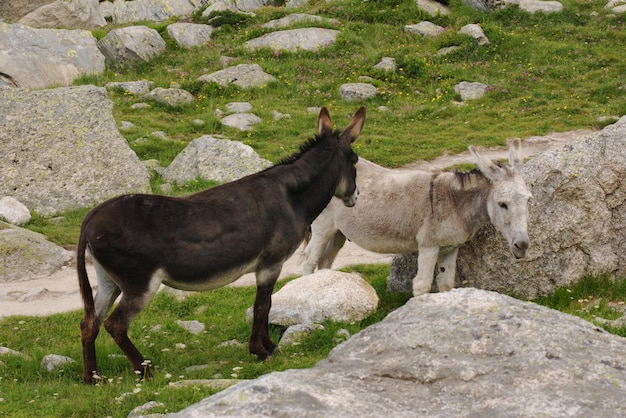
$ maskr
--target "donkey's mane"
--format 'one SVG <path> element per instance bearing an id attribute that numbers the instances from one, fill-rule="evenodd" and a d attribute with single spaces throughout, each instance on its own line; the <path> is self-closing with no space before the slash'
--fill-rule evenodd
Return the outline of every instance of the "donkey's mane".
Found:
<path id="1" fill-rule="evenodd" d="M 477 168 L 467 171 L 453 171 L 449 172 L 454 176 L 448 178 L 447 184 L 452 187 L 456 187 L 465 188 L 475 180 L 480 179 L 485 179 L 484 174 Z"/>
<path id="2" fill-rule="evenodd" d="M 315 136 L 306 140 L 306 142 L 300 146 L 299 151 L 291 155 L 280 160 L 277 165 L 286 165 L 291 164 L 302 157 L 306 153 L 310 150 L 326 140 L 326 136 L 323 137 L 316 133 Z M 332 133 L 332 137 L 333 136 L 339 137 L 340 133 L 341 132 L 337 130 Z"/>
<path id="3" fill-rule="evenodd" d="M 448 172 L 453 174 L 452 180 L 447 184 L 453 185 L 452 181 L 454 181 L 462 188 L 466 187 L 466 183 L 469 183 L 475 179 L 486 179 L 485 175 L 481 172 L 479 168 L 475 168 L 468 171 L 460 171 L 454 170 Z M 509 172 L 510 169 L 508 165 L 505 165 L 500 162 L 494 162 L 497 166 L 502 168 Z"/>

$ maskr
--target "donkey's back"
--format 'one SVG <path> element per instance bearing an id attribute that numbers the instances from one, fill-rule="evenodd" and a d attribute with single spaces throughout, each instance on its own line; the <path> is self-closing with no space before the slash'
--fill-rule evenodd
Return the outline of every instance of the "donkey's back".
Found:
<path id="1" fill-rule="evenodd" d="M 291 208 L 286 202 L 288 192 L 266 176 L 255 176 L 240 182 L 234 182 L 212 188 L 210 193 L 204 192 L 186 197 L 173 197 L 139 194 L 122 196 L 106 202 L 93 210 L 83 223 L 83 233 L 91 254 L 113 277 L 127 275 L 129 266 L 134 264 L 138 270 L 133 285 L 138 285 L 138 280 L 151 280 L 152 275 L 158 270 L 167 286 L 188 290 L 205 290 L 220 287 L 249 272 L 255 271 L 260 263 L 276 263 L 289 257 L 307 224 L 288 214 Z M 123 289 L 127 283 L 118 283 Z"/>
<path id="2" fill-rule="evenodd" d="M 417 232 L 423 224 L 428 207 L 428 190 L 431 174 L 423 171 L 409 170 L 393 170 L 382 167 L 360 157 L 357 168 L 359 187 L 359 204 L 345 211 L 341 204 L 333 199 L 322 213 L 314 222 L 312 228 L 322 233 L 326 230 L 333 234 L 338 230 L 348 239 L 370 251 L 380 253 L 409 253 L 418 251 L 416 236 Z M 307 250 L 315 246 L 311 245 Z"/>

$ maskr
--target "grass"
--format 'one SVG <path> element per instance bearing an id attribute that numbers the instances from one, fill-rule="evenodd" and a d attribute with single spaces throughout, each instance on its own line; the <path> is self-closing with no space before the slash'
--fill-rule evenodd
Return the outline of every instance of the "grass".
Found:
<path id="1" fill-rule="evenodd" d="M 167 22 L 151 24 L 167 42 L 167 53 L 139 68 L 81 77 L 76 83 L 103 86 L 108 82 L 148 79 L 158 87 L 182 86 L 195 96 L 193 104 L 175 108 L 154 103 L 147 109 L 133 110 L 130 106 L 144 100 L 123 91 L 109 91 L 117 122 L 130 121 L 136 128 L 122 133 L 141 160 L 156 159 L 165 167 L 193 138 L 216 133 L 252 146 L 263 158 L 276 162 L 294 152 L 316 130 L 317 114 L 308 113 L 307 107 L 328 106 L 337 127 L 344 127 L 361 103 L 346 103 L 338 97 L 339 86 L 366 76 L 382 93 L 364 102 L 368 110 L 364 131 L 354 146 L 359 155 L 389 168 L 465 150 L 468 145 L 503 146 L 507 139 L 585 128 L 601 128 L 606 124 L 599 117 L 626 114 L 626 50 L 615 46 L 626 44 L 626 17 L 609 15 L 601 0 L 563 0 L 563 13 L 530 15 L 514 7 L 490 13 L 477 12 L 457 0 L 450 0 L 451 15 L 432 17 L 416 9 L 414 0 L 338 1 L 312 0 L 299 9 L 261 8 L 252 17 L 223 13 L 208 17 L 217 29 L 208 45 L 187 50 L 178 48 L 166 33 Z M 214 392 L 202 386 L 174 390 L 168 383 L 183 378 L 231 377 L 252 378 L 272 371 L 310 366 L 326 356 L 336 343 L 336 331 L 343 327 L 353 333 L 378 321 L 406 301 L 407 295 L 388 295 L 384 289 L 389 266 L 355 266 L 376 289 L 382 301 L 378 311 L 362 322 L 353 324 L 328 323 L 296 347 L 288 348 L 268 362 L 259 363 L 247 354 L 245 346 L 218 347 L 222 341 L 246 342 L 250 328 L 243 318 L 246 308 L 252 304 L 254 289 L 225 289 L 194 295 L 181 302 L 166 294 L 159 294 L 131 326 L 131 336 L 154 365 L 156 378 L 139 384 L 113 341 L 103 331 L 98 341 L 99 370 L 105 381 L 96 388 L 81 384 L 79 311 L 45 317 L 10 317 L 0 320 L 0 345 L 25 353 L 28 357 L 0 356 L 0 416 L 126 416 L 131 409 L 153 399 L 164 404 L 154 412 L 175 412 Z M 268 32 L 261 24 L 296 11 L 340 20 L 338 27 L 324 22 L 323 27 L 341 30 L 335 45 L 316 52 L 245 51 L 244 42 Z M 597 317 L 617 319 L 626 300 L 626 282 L 621 278 L 592 277 L 535 302 L 591 320 Z M 249 90 L 196 81 L 201 75 L 222 69 L 220 56 L 233 57 L 233 64 L 256 63 L 278 80 Z M 88 208 L 49 218 L 36 215 L 27 227 L 66 247 L 76 246 L 80 224 Z M 263 122 L 247 133 L 222 126 L 214 112 L 235 101 L 249 101 Z M 480 81 L 492 87 L 483 98 L 460 105 L 454 86 L 461 81 Z M 427 19 L 448 29 L 433 40 L 406 33 L 402 27 Z M 78 360 L 59 371 L 47 372 L 40 367 L 41 358 L 50 353 L 65 355 Z M 478 23 L 492 43 L 482 47 L 457 31 L 467 23 Z M 195 319 L 208 325 L 205 333 L 192 337 L 175 323 L 179 320 Z M 186 185 L 173 185 L 172 194 L 184 194 L 212 186 L 213 182 L 199 179 Z M 396 58 L 397 72 L 388 73 L 373 68 L 384 57 Z M 164 180 L 157 173 L 152 176 L 153 191 L 160 193 Z M 438 49 L 453 45 L 460 48 L 447 56 L 436 56 Z M 291 120 L 274 121 L 272 110 L 290 114 Z M 93 31 L 100 40 L 113 26 Z M 154 131 L 165 131 L 167 140 L 150 136 Z M 206 365 L 202 371 L 188 371 L 187 366 Z M 624 337 L 626 331 L 605 326 L 608 330 Z M 208 22 L 197 13 L 190 21 Z M 283 330 L 272 328 L 274 341 Z M 200 127 L 193 123 L 196 118 L 206 122 Z"/>
<path id="2" fill-rule="evenodd" d="M 613 277 L 608 275 L 600 276 L 586 276 L 576 284 L 558 289 L 551 295 L 535 299 L 534 302 L 566 313 L 578 316 L 591 322 L 596 322 L 596 317 L 611 321 L 621 317 L 626 311 L 626 279 Z M 626 326 L 622 327 L 607 325 L 597 322 L 609 332 L 626 338 Z"/>
<path id="3" fill-rule="evenodd" d="M 79 323 L 82 313 L 78 311 L 42 317 L 14 316 L 0 319 L 0 345 L 23 353 L 28 357 L 0 356 L 0 415 L 16 417 L 47 416 L 80 417 L 99 416 L 126 417 L 133 408 L 151 401 L 165 404 L 153 412 L 175 412 L 217 391 L 200 385 L 182 389 L 174 389 L 168 383 L 184 379 L 230 378 L 251 379 L 266 373 L 293 368 L 310 367 L 327 356 L 331 349 L 343 339 L 338 336 L 338 331 L 343 328 L 354 334 L 367 326 L 379 321 L 391 311 L 404 304 L 409 296 L 386 293 L 386 278 L 389 273 L 389 265 L 370 265 L 355 267 L 375 288 L 380 298 L 379 310 L 362 321 L 351 323 L 324 322 L 324 330 L 315 331 L 299 345 L 285 348 L 266 362 L 259 362 L 247 352 L 247 341 L 251 327 L 245 320 L 245 311 L 254 301 L 254 287 L 242 288 L 222 288 L 214 291 L 194 294 L 181 302 L 169 293 L 160 292 L 132 324 L 129 335 L 152 364 L 155 375 L 153 380 L 139 383 L 126 359 L 105 331 L 101 333 L 97 341 L 99 373 L 105 380 L 95 388 L 81 382 L 82 371 Z M 70 357 L 77 361 L 53 372 L 46 372 L 40 365 L 42 357 L 52 353 Z M 191 335 L 177 324 L 177 320 L 195 320 L 205 323 L 206 331 L 198 335 Z M 271 332 L 273 341 L 277 341 L 283 329 L 273 325 Z M 242 344 L 219 346 L 226 341 L 235 341 Z M 191 371 L 188 367 L 202 365 L 202 369 Z M 278 289 L 288 281 L 280 281 Z"/>

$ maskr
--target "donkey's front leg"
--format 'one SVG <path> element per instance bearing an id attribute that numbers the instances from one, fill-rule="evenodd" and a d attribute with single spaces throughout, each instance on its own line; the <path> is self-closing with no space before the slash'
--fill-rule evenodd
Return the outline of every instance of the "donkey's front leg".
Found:
<path id="1" fill-rule="evenodd" d="M 418 256 L 418 269 L 416 277 L 413 280 L 413 295 L 418 296 L 430 292 L 434 276 L 434 270 L 437 262 L 439 251 L 439 247 L 426 247 L 424 248 L 420 246 Z"/>
<path id="2" fill-rule="evenodd" d="M 265 360 L 275 351 L 276 346 L 271 340 L 269 334 L 269 314 L 271 307 L 271 297 L 275 283 L 281 271 L 282 265 L 271 269 L 258 271 L 256 272 L 257 289 L 255 301 L 253 309 L 253 321 L 251 333 L 249 341 L 249 352 L 257 356 L 259 360 Z"/>
<path id="3" fill-rule="evenodd" d="M 439 292 L 448 291 L 454 288 L 456 272 L 456 262 L 459 248 L 457 247 L 450 251 L 448 251 L 439 255 L 438 266 L 438 271 L 436 275 L 436 281 Z"/>
<path id="4" fill-rule="evenodd" d="M 312 274 L 316 268 L 321 269 L 319 265 L 322 259 L 325 255 L 328 247 L 335 238 L 335 234 L 338 232 L 334 226 L 332 218 L 323 213 L 311 224 L 311 237 L 303 252 L 303 276 Z M 324 262 L 324 268 L 330 268 L 334 258 Z"/>

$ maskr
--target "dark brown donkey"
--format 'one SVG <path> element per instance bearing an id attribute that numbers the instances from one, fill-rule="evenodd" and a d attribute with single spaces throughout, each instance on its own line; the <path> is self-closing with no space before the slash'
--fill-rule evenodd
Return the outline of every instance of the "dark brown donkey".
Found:
<path id="1" fill-rule="evenodd" d="M 232 282 L 247 272 L 255 272 L 257 288 L 249 351 L 264 360 L 276 349 L 268 334 L 268 316 L 271 305 L 271 294 L 284 262 L 295 252 L 313 220 L 322 212 L 333 196 L 341 198 L 348 207 L 354 205 L 357 193 L 355 164 L 358 158 L 350 146 L 361 132 L 365 118 L 365 108 L 361 107 L 343 132 L 333 130 L 328 110 L 322 107 L 318 121 L 318 134 L 301 147 L 300 152 L 261 172 L 182 198 L 138 194 L 122 196 L 104 202 L 88 213 L 83 222 L 78 247 L 78 278 L 85 311 L 81 324 L 81 338 L 83 349 L 83 378 L 88 383 L 98 379 L 96 364 L 95 341 L 102 323 L 131 363 L 135 373 L 148 378 L 151 374 L 143 356 L 129 339 L 127 332 L 132 319 L 150 302 L 162 283 L 179 289 L 196 291 L 214 289 Z M 85 266 L 85 250 L 91 254 L 97 275 L 98 290 L 94 301 Z M 107 313 L 120 293 L 121 301 L 104 322 Z"/>

